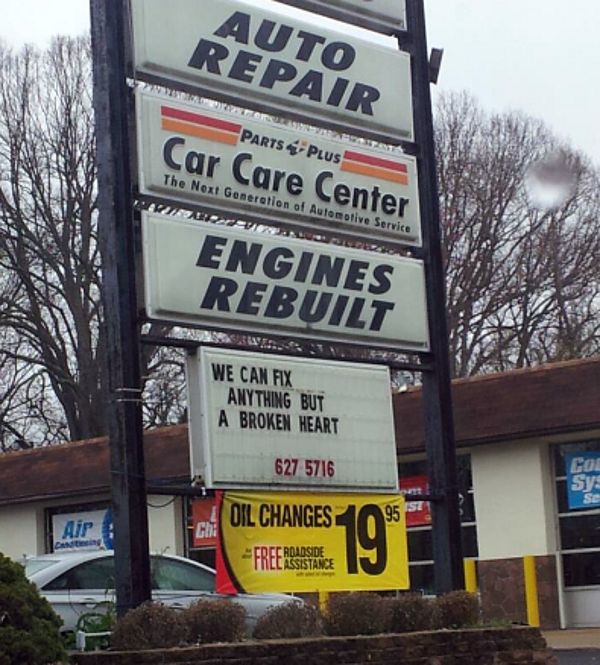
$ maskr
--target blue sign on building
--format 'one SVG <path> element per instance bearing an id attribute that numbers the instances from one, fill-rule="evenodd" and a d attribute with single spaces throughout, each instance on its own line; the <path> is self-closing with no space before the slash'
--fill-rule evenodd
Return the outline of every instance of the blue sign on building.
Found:
<path id="1" fill-rule="evenodd" d="M 568 453 L 565 457 L 567 476 L 568 502 L 569 509 L 586 508 L 590 509 L 600 507 L 600 451 L 584 451 L 586 452 Z"/>

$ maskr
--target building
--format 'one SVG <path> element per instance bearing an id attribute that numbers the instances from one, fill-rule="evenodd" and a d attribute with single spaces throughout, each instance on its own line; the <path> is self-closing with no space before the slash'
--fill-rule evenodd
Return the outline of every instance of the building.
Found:
<path id="1" fill-rule="evenodd" d="M 542 625 L 546 627 L 600 626 L 600 357 L 453 381 L 453 395 L 465 557 L 477 560 L 478 581 L 485 617 L 526 622 L 522 556 L 535 556 Z M 106 510 L 109 504 L 108 444 L 104 438 L 0 455 L 0 550 L 12 557 L 49 551 L 60 542 L 59 528 L 84 538 L 86 517 Z M 193 505 L 197 498 L 183 492 L 189 485 L 187 427 L 183 425 L 147 432 L 145 439 L 150 539 L 152 550 L 183 554 L 211 563 L 214 555 L 209 536 L 194 524 Z M 395 429 L 401 480 L 417 486 L 426 475 L 420 389 L 394 394 Z M 412 502 L 408 529 L 412 587 L 427 592 L 432 583 L 431 532 L 426 507 Z M 567 479 L 573 489 L 578 482 L 587 493 L 569 496 Z"/>

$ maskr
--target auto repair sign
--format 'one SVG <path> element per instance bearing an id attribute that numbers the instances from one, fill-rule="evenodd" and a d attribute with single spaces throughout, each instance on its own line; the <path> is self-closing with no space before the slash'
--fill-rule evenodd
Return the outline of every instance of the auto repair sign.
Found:
<path id="1" fill-rule="evenodd" d="M 600 507 L 600 451 L 588 451 L 586 452 L 570 453 L 565 456 L 567 475 L 568 505 L 570 509 L 588 508 L 587 509 Z"/>
<path id="2" fill-rule="evenodd" d="M 273 3 L 264 9 L 236 0 L 131 0 L 134 43 L 134 61 L 138 76 L 147 80 L 196 91 L 235 104 L 337 128 L 344 132 L 370 133 L 373 138 L 413 141 L 410 57 L 407 53 L 307 21 L 291 17 Z"/>
<path id="3" fill-rule="evenodd" d="M 400 30 L 406 30 L 406 0 L 278 0 L 310 11 L 320 12 L 328 16 L 353 23 L 357 25 L 387 34 Z"/>
<path id="4" fill-rule="evenodd" d="M 238 593 L 390 590 L 409 588 L 408 560 L 403 496 L 398 495 L 278 493 L 238 493 L 229 491 L 220 495 L 216 591 L 222 593 Z"/>
<path id="5" fill-rule="evenodd" d="M 145 304 L 147 317 L 191 325 L 269 334 L 292 335 L 313 340 L 344 341 L 379 347 L 426 351 L 429 345 L 426 312 L 423 261 L 395 255 L 344 248 L 334 245 L 288 238 L 268 233 L 254 233 L 221 225 L 191 221 L 178 217 L 144 212 L 142 216 Z"/>
<path id="6" fill-rule="evenodd" d="M 313 132 L 302 131 L 271 122 L 216 110 L 208 106 L 176 101 L 172 98 L 139 92 L 137 96 L 138 156 L 141 194 L 171 199 L 179 204 L 199 207 L 232 217 L 284 225 L 357 237 L 389 240 L 412 245 L 420 245 L 420 228 L 416 160 L 398 151 L 387 151 L 325 138 Z"/>
<path id="7" fill-rule="evenodd" d="M 255 489 L 281 487 L 293 489 L 364 491 L 387 493 L 397 490 L 398 480 L 389 370 L 386 366 L 208 348 L 187 356 L 186 372 L 188 383 L 192 476 L 202 477 L 207 487 Z"/>

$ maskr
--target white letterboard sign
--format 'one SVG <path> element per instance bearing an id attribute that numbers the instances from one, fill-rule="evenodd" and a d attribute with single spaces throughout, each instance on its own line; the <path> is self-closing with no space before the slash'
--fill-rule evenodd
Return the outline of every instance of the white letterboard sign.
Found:
<path id="1" fill-rule="evenodd" d="M 138 75 L 143 78 L 185 88 L 229 102 L 336 128 L 344 132 L 364 134 L 394 142 L 413 139 L 410 57 L 407 53 L 338 31 L 322 27 L 316 22 L 290 17 L 274 3 L 266 10 L 235 0 L 131 0 L 134 42 L 134 62 Z"/>
<path id="2" fill-rule="evenodd" d="M 289 335 L 323 341 L 343 341 L 375 347 L 427 351 L 429 347 L 426 309 L 423 261 L 392 255 L 345 248 L 328 244 L 288 238 L 273 234 L 248 232 L 223 225 L 191 221 L 176 217 L 144 212 L 142 218 L 145 304 L 147 318 L 210 328 L 238 330 L 248 333 Z"/>
<path id="3" fill-rule="evenodd" d="M 302 8 L 309 11 L 321 13 L 327 16 L 351 23 L 386 34 L 390 34 L 407 29 L 406 22 L 406 0 L 278 0 L 281 2 Z"/>
<path id="4" fill-rule="evenodd" d="M 141 193 L 232 217 L 320 231 L 333 235 L 345 234 L 362 240 L 369 238 L 418 246 L 421 241 L 416 160 L 398 151 L 377 150 L 362 144 L 329 139 L 321 135 L 242 115 L 213 110 L 210 106 L 180 102 L 168 97 L 139 92 L 136 96 L 138 127 L 138 157 Z"/>
<path id="5" fill-rule="evenodd" d="M 386 367 L 362 364 L 203 348 L 200 352 L 188 357 L 186 367 L 190 418 L 191 474 L 202 478 L 208 488 L 244 488 L 311 489 L 398 492 L 398 481 L 389 371 Z"/>

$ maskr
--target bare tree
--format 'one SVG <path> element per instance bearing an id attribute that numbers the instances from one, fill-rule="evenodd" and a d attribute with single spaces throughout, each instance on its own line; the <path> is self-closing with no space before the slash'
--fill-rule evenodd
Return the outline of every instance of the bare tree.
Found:
<path id="1" fill-rule="evenodd" d="M 88 39 L 57 38 L 44 53 L 28 47 L 17 53 L 0 46 L 0 450 L 96 436 L 105 432 L 103 375 L 106 346 L 102 325 L 100 257 L 96 237 L 96 177 L 94 127 L 91 99 L 91 63 Z M 488 116 L 466 95 L 451 95 L 440 100 L 436 121 L 448 292 L 451 352 L 454 374 L 459 376 L 590 354 L 600 349 L 599 295 L 600 203 L 599 173 L 583 157 L 558 142 L 541 122 L 516 114 Z M 144 345 L 140 364 L 145 381 L 144 414 L 148 427 L 181 421 L 186 417 L 181 351 Z M 573 180 L 560 204 L 540 209 L 533 204 L 524 186 L 531 167 L 556 154 Z M 227 341 L 255 347 L 353 357 L 332 345 L 237 334 Z M 143 330 L 152 337 L 168 334 L 168 325 L 146 324 Z M 207 333 L 183 330 L 179 336 L 207 340 Z M 355 355 L 369 356 L 368 350 L 358 350 Z"/>
<path id="2" fill-rule="evenodd" d="M 0 325 L 19 337 L 18 352 L 4 347 L 1 354 L 15 359 L 30 369 L 27 391 L 45 395 L 49 387 L 63 412 L 62 422 L 53 422 L 46 409 L 38 414 L 42 422 L 37 440 L 92 437 L 103 431 L 103 400 L 101 396 L 101 364 L 96 360 L 103 355 L 103 339 L 100 329 L 100 290 L 99 263 L 94 216 L 96 204 L 94 127 L 91 103 L 91 66 L 87 39 L 57 38 L 43 54 L 29 47 L 16 55 L 4 47 L 0 51 L 0 266 L 14 279 L 13 298 L 4 309 Z"/>
<path id="3" fill-rule="evenodd" d="M 451 366 L 456 377 L 593 354 L 600 348 L 599 298 L 600 294 L 600 219 L 599 172 L 581 155 L 560 143 L 540 121 L 515 113 L 486 115 L 471 96 L 454 94 L 440 98 L 436 116 L 436 137 L 447 282 Z M 538 165 L 547 163 L 560 164 L 564 181 L 560 201 L 538 202 L 527 183 Z"/>

